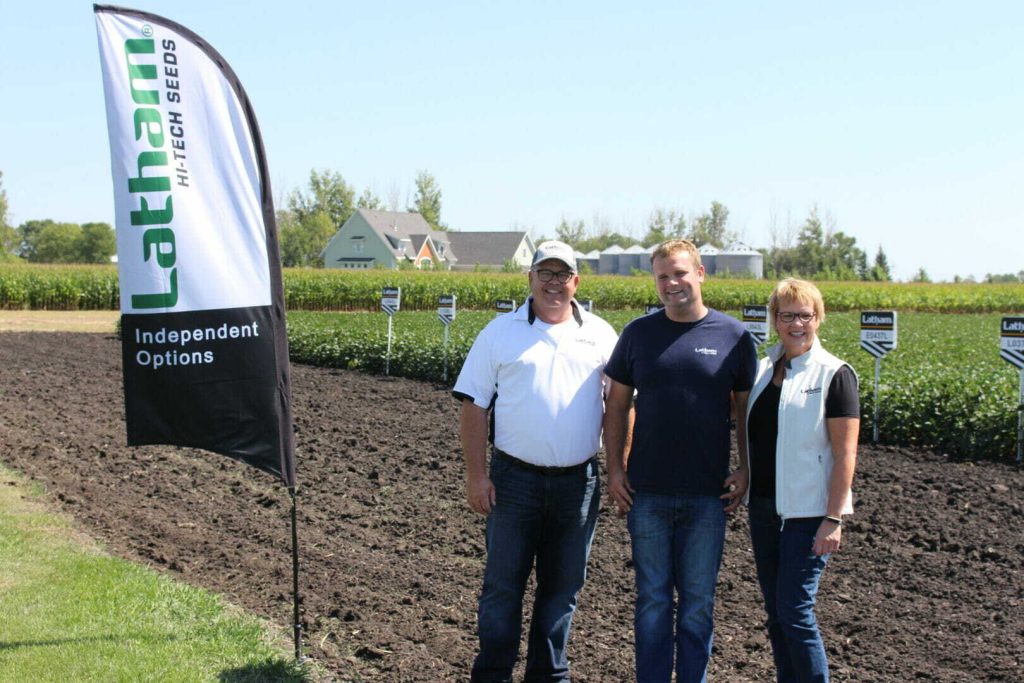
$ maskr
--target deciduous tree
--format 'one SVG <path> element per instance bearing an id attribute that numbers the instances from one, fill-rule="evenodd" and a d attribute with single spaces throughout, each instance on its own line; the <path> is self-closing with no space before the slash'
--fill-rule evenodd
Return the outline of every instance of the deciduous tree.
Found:
<path id="1" fill-rule="evenodd" d="M 412 207 L 408 210 L 418 212 L 434 230 L 448 230 L 447 226 L 441 222 L 441 190 L 434 176 L 425 170 L 420 170 L 417 175 L 415 181 L 416 191 Z"/>
<path id="2" fill-rule="evenodd" d="M 685 217 L 682 212 L 664 209 L 659 207 L 652 212 L 647 221 L 647 231 L 641 242 L 643 246 L 648 247 L 656 245 L 669 239 L 680 238 L 687 234 L 687 227 Z"/>
<path id="3" fill-rule="evenodd" d="M 77 248 L 77 261 L 83 263 L 109 263 L 111 257 L 117 252 L 117 248 L 115 232 L 110 225 L 104 222 L 91 222 L 82 225 Z"/>
<path id="4" fill-rule="evenodd" d="M 288 198 L 288 208 L 300 222 L 319 213 L 325 214 L 335 230 L 339 229 L 355 211 L 355 191 L 344 179 L 340 173 L 327 170 L 320 172 L 314 169 L 310 172 L 309 188 L 307 192 L 295 189 Z"/>
<path id="5" fill-rule="evenodd" d="M 699 215 L 691 221 L 689 238 L 695 245 L 700 246 L 707 244 L 721 248 L 736 240 L 736 234 L 727 228 L 729 212 L 726 206 L 717 201 L 713 201 L 708 212 Z"/>
<path id="6" fill-rule="evenodd" d="M 384 204 L 382 200 L 372 191 L 370 187 L 366 187 L 358 199 L 356 204 L 357 208 L 376 211 L 383 210 Z"/>
<path id="7" fill-rule="evenodd" d="M 563 216 L 555 230 L 557 239 L 575 248 L 577 244 L 584 240 L 586 233 L 584 222 L 582 219 L 570 222 Z"/>
<path id="8" fill-rule="evenodd" d="M 337 231 L 330 217 L 324 212 L 319 212 L 299 218 L 293 211 L 278 212 L 278 223 L 280 236 L 282 265 L 286 267 L 320 267 L 324 265 L 321 255 L 331 238 Z"/>
<path id="9" fill-rule="evenodd" d="M 22 237 L 22 253 L 28 261 L 35 263 L 69 263 L 77 261 L 79 254 L 78 248 L 82 233 L 81 226 L 73 223 L 59 223 L 47 219 L 42 221 L 29 221 L 18 227 Z"/>
<path id="10" fill-rule="evenodd" d="M 20 241 L 17 231 L 8 223 L 8 202 L 6 190 L 2 186 L 3 173 L 0 171 L 0 261 L 8 261 L 16 259 L 16 251 L 19 245 Z"/>

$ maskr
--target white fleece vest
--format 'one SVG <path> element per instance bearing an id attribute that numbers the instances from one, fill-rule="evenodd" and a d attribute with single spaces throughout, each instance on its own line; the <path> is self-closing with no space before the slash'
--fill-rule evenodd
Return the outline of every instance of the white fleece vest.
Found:
<path id="1" fill-rule="evenodd" d="M 825 402 L 828 389 L 837 370 L 848 364 L 825 351 L 816 337 L 810 350 L 791 361 L 785 372 L 779 404 L 776 461 L 776 506 L 778 515 L 784 519 L 822 516 L 826 514 L 833 459 L 825 415 Z M 781 359 L 784 354 L 780 343 L 768 349 L 768 356 L 760 360 L 756 379 L 747 404 L 747 421 L 757 398 L 774 376 L 774 359 Z M 849 491 L 843 505 L 842 514 L 853 514 L 852 491 Z"/>

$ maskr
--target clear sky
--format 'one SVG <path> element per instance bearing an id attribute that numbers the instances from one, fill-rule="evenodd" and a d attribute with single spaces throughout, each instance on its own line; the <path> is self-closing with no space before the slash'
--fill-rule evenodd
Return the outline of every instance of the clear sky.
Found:
<path id="1" fill-rule="evenodd" d="M 933 279 L 1024 270 L 1024 3 L 931 1 L 785 2 L 641 1 L 394 2 L 214 0 L 136 1 L 129 6 L 163 15 L 192 29 L 225 55 L 251 98 L 265 139 L 275 198 L 305 184 L 311 168 L 337 170 L 360 192 L 365 186 L 407 205 L 417 170 L 430 170 L 443 190 L 442 218 L 453 230 L 526 230 L 549 237 L 562 216 L 642 236 L 647 217 L 657 207 L 697 214 L 717 199 L 730 209 L 730 226 L 757 248 L 798 229 L 813 205 L 873 257 L 881 244 L 899 279 L 908 279 L 922 266 Z M 0 0 L 0 169 L 10 205 L 10 220 L 113 221 L 113 198 L 101 74 L 91 3 Z"/>

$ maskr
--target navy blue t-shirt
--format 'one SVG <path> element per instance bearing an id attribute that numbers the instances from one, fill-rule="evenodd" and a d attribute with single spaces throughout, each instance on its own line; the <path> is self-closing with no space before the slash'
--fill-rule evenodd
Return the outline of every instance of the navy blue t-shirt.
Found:
<path id="1" fill-rule="evenodd" d="M 737 320 L 712 308 L 702 320 L 692 323 L 680 323 L 669 320 L 663 309 L 632 321 L 625 327 L 605 369 L 606 374 L 615 381 L 636 388 L 636 416 L 627 468 L 629 482 L 638 492 L 671 494 L 720 495 L 729 469 L 730 435 L 730 391 L 746 392 L 752 388 L 756 372 L 757 356 L 753 339 Z"/>

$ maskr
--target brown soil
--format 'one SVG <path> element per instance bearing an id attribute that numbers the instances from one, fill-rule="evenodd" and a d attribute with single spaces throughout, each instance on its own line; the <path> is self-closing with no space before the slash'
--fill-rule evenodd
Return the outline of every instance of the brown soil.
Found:
<path id="1" fill-rule="evenodd" d="M 475 609 L 483 562 L 483 521 L 463 503 L 463 474 L 456 430 L 457 406 L 444 387 L 296 365 L 293 369 L 293 392 L 299 452 L 301 584 L 307 650 L 339 681 L 463 681 L 475 647 Z M 0 333 L 0 460 L 45 485 L 54 498 L 112 552 L 214 591 L 287 629 L 291 611 L 290 534 L 287 493 L 269 476 L 215 454 L 170 447 L 125 448 L 119 343 L 109 336 L 92 334 Z M 1024 473 L 1007 463 L 968 463 L 907 449 L 862 447 L 857 483 L 858 509 L 844 537 L 844 547 L 826 571 L 819 599 L 819 614 L 836 681 L 1019 681 L 1024 679 Z M 631 680 L 633 580 L 625 525 L 605 503 L 595 542 L 588 583 L 581 595 L 571 650 L 576 682 Z M 717 629 L 711 679 L 730 682 L 774 680 L 743 511 L 731 519 L 717 605 Z"/>

